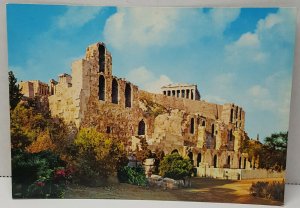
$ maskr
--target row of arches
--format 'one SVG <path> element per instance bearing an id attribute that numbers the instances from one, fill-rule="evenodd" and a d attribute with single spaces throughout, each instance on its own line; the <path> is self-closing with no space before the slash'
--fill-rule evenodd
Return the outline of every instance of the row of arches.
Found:
<path id="1" fill-rule="evenodd" d="M 190 125 L 190 133 L 193 134 L 195 133 L 195 122 L 194 118 L 191 118 Z M 228 132 L 228 136 L 230 142 L 231 141 L 233 140 L 233 132 L 231 128 Z M 211 136 L 214 137 L 216 132 L 215 131 L 215 126 L 213 123 L 211 126 Z M 205 121 L 203 120 L 201 124 L 201 126 L 205 126 Z"/>
<path id="2" fill-rule="evenodd" d="M 245 158 L 239 157 L 238 168 L 241 169 L 246 169 L 247 162 L 247 158 Z M 212 166 L 215 168 L 219 168 L 219 159 L 217 154 L 215 154 L 212 159 Z M 196 164 L 197 167 L 199 167 L 203 159 L 202 154 L 200 153 L 198 153 L 196 158 L 195 158 L 197 163 Z M 226 164 L 227 168 L 231 168 L 232 162 L 232 158 L 229 154 L 226 159 L 225 166 Z M 194 165 L 194 157 L 193 152 L 189 151 L 187 155 L 189 159 L 190 160 L 192 165 Z M 175 149 L 170 153 L 172 154 L 176 153 L 179 154 L 179 151 L 176 149 Z"/>
<path id="3" fill-rule="evenodd" d="M 112 80 L 111 91 L 111 102 L 115 104 L 119 104 L 119 85 L 116 79 L 115 78 Z M 105 101 L 106 99 L 106 81 L 104 76 L 100 74 L 99 79 L 99 92 L 98 97 L 99 95 L 99 100 Z M 131 85 L 128 83 L 126 83 L 124 94 L 125 100 L 125 107 L 131 107 L 132 105 L 132 92 Z"/>

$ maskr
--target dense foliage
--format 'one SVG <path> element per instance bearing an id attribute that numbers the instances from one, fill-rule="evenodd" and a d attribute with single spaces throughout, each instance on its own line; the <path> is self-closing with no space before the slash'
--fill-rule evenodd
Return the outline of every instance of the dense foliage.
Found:
<path id="1" fill-rule="evenodd" d="M 159 171 L 161 176 L 171 178 L 176 180 L 181 179 L 185 178 L 183 177 L 191 176 L 193 168 L 193 165 L 192 165 L 190 160 L 189 159 L 185 159 L 177 153 L 173 153 L 173 154 L 166 155 L 164 158 L 160 163 Z"/>
<path id="2" fill-rule="evenodd" d="M 265 138 L 264 143 L 264 144 L 258 143 L 260 142 L 253 142 L 253 140 L 246 140 L 244 141 L 242 146 L 243 152 L 248 153 L 250 159 L 253 157 L 257 158 L 258 156 L 259 158 L 259 167 L 262 168 L 269 169 L 277 171 L 280 171 L 285 170 L 286 166 L 287 141 L 288 139 L 288 132 L 282 132 L 278 133 L 275 133 L 270 136 Z"/>
<path id="3" fill-rule="evenodd" d="M 271 182 L 273 183 L 266 182 L 262 182 L 258 181 L 260 182 L 253 183 L 251 187 L 250 188 L 250 194 L 254 195 L 253 196 L 270 199 L 279 201 L 283 201 L 284 199 L 284 189 L 285 185 L 284 181 L 282 182 Z"/>
<path id="4" fill-rule="evenodd" d="M 77 149 L 77 154 L 75 162 L 76 171 L 77 175 L 81 182 L 87 183 L 94 178 L 100 177 L 104 180 L 110 175 L 116 172 L 121 164 L 123 163 L 124 157 L 125 152 L 124 147 L 122 142 L 115 139 L 109 138 L 98 132 L 92 128 L 82 128 L 78 133 L 76 138 L 74 142 Z"/>
<path id="5" fill-rule="evenodd" d="M 118 178 L 120 182 L 123 182 L 135 185 L 144 186 L 147 184 L 147 180 L 145 175 L 145 171 L 143 167 L 141 166 L 134 167 L 124 166 L 118 172 Z"/>
<path id="6" fill-rule="evenodd" d="M 20 101 L 23 95 L 21 92 L 21 88 L 20 90 L 18 83 L 17 85 L 17 80 L 12 71 L 9 71 L 8 76 L 9 74 L 9 91 L 10 105 L 10 109 L 14 109 Z"/>
<path id="7" fill-rule="evenodd" d="M 61 154 L 67 142 L 68 138 L 68 130 L 66 126 L 62 120 L 57 118 L 51 118 L 47 112 L 39 110 L 35 107 L 33 107 L 28 103 L 19 103 L 11 112 L 11 143 L 13 149 L 25 150 L 32 153 L 35 153 L 46 150 L 50 150 L 56 152 L 57 154 Z"/>
<path id="8" fill-rule="evenodd" d="M 37 153 L 31 153 L 15 150 L 14 150 L 12 155 L 12 173 L 13 195 L 16 198 L 61 198 L 63 195 L 66 183 L 70 177 L 70 171 L 65 169 L 66 163 L 63 161 L 56 155 L 49 151 L 45 151 Z"/>
<path id="9" fill-rule="evenodd" d="M 261 153 L 260 167 L 261 167 L 278 171 L 285 170 L 286 168 L 286 160 L 287 148 L 288 132 L 279 132 L 281 133 L 276 133 L 271 135 L 271 136 L 265 138 L 265 143 L 263 146 Z"/>

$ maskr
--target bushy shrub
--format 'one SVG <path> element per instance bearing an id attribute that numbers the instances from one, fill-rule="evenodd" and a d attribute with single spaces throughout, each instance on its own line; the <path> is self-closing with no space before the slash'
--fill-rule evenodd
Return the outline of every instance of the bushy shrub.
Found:
<path id="1" fill-rule="evenodd" d="M 45 151 L 37 153 L 30 153 L 19 151 L 12 151 L 12 172 L 13 194 L 14 198 L 61 198 L 63 194 L 67 180 L 70 179 L 71 172 L 65 168 L 65 162 L 61 160 L 58 156 L 49 151 Z"/>
<path id="2" fill-rule="evenodd" d="M 251 187 L 250 188 L 250 192 L 253 196 L 270 199 L 279 201 L 283 201 L 284 199 L 284 189 L 285 185 L 284 181 L 282 182 L 271 182 L 273 183 L 266 182 L 262 182 L 258 181 L 260 182 L 253 183 Z"/>
<path id="3" fill-rule="evenodd" d="M 120 182 L 123 182 L 135 185 L 142 186 L 146 186 L 147 182 L 144 169 L 142 166 L 133 167 L 125 166 L 118 171 L 118 177 Z"/>
<path id="4" fill-rule="evenodd" d="M 191 176 L 193 169 L 193 167 L 189 159 L 185 159 L 182 157 L 177 153 L 173 153 L 173 154 L 166 155 L 160 163 L 160 167 L 159 168 L 160 174 L 162 177 L 166 177 L 171 178 L 177 180 L 183 179 L 184 177 Z"/>
<path id="5" fill-rule="evenodd" d="M 118 169 L 123 160 L 125 152 L 124 147 L 122 142 L 116 139 L 109 138 L 92 128 L 82 128 L 78 133 L 76 138 L 74 142 L 77 149 L 77 153 L 76 158 L 74 162 L 76 169 L 76 175 L 78 182 L 83 183 L 86 185 L 97 185 L 94 183 L 95 179 L 106 181 L 107 177 L 115 173 Z"/>

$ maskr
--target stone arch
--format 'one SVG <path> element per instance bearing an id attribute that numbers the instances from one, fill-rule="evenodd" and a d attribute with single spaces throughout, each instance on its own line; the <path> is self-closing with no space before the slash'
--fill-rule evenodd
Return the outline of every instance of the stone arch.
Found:
<path id="1" fill-rule="evenodd" d="M 214 137 L 215 126 L 216 125 L 212 124 L 211 129 L 211 136 Z"/>
<path id="2" fill-rule="evenodd" d="M 99 100 L 105 101 L 105 79 L 103 75 L 100 75 L 99 80 Z"/>
<path id="3" fill-rule="evenodd" d="M 132 103 L 131 105 L 132 100 L 131 102 L 132 97 L 131 88 L 131 87 L 129 83 L 126 83 L 125 92 L 125 107 L 131 107 Z"/>
<path id="4" fill-rule="evenodd" d="M 201 164 L 202 158 L 202 154 L 200 153 L 198 153 L 197 158 L 197 167 L 199 167 L 200 162 Z"/>
<path id="5" fill-rule="evenodd" d="M 145 123 L 143 119 L 139 122 L 138 127 L 138 135 L 145 135 Z"/>
<path id="6" fill-rule="evenodd" d="M 194 134 L 194 125 L 195 121 L 194 123 L 194 118 L 191 118 L 190 131 L 191 134 Z"/>
<path id="7" fill-rule="evenodd" d="M 213 162 L 214 169 L 215 168 L 217 168 L 217 155 L 214 155 Z"/>
<path id="8" fill-rule="evenodd" d="M 99 58 L 99 64 L 98 62 L 99 66 L 99 72 L 101 72 L 105 73 L 105 46 L 101 44 L 99 44 L 98 49 L 99 55 L 98 60 Z"/>
<path id="9" fill-rule="evenodd" d="M 175 150 L 172 150 L 171 154 L 177 153 L 178 155 L 179 153 L 177 149 L 173 149 Z"/>
<path id="10" fill-rule="evenodd" d="M 111 93 L 112 103 L 117 104 L 118 104 L 118 83 L 116 79 L 113 79 L 112 82 L 112 91 Z"/>

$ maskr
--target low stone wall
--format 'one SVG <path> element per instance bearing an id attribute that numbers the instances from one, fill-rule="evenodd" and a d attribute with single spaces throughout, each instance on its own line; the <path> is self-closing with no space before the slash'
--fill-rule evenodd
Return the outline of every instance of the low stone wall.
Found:
<path id="1" fill-rule="evenodd" d="M 200 177 L 204 177 L 221 179 L 238 180 L 249 179 L 278 178 L 284 178 L 285 176 L 285 172 L 279 172 L 271 171 L 264 169 L 256 169 L 252 170 L 238 169 L 217 168 L 205 167 L 197 167 L 197 172 L 196 176 Z"/>
<path id="2" fill-rule="evenodd" d="M 197 170 L 197 174 L 195 174 L 199 177 L 205 177 L 222 179 L 239 180 L 241 179 L 241 169 L 236 169 L 218 168 L 202 167 L 198 167 Z"/>
<path id="3" fill-rule="evenodd" d="M 285 171 L 280 172 L 265 170 L 267 169 L 256 169 L 254 170 L 242 170 L 241 174 L 242 178 L 240 179 L 249 179 L 266 178 L 284 178 L 285 176 Z"/>

